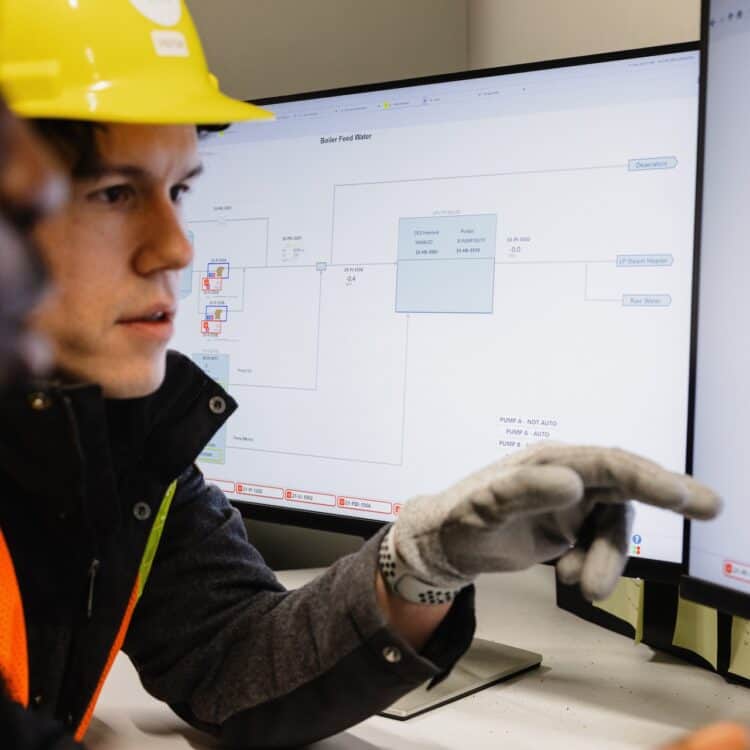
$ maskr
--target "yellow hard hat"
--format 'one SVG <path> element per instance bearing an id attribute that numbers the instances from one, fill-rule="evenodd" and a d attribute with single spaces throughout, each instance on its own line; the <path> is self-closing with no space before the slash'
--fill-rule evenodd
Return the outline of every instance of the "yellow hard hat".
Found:
<path id="1" fill-rule="evenodd" d="M 273 118 L 270 112 L 226 96 L 219 91 L 217 79 L 209 72 L 198 34 L 183 0 L 0 0 L 0 90 L 16 114 L 30 118 L 53 118 L 149 124 L 213 124 Z"/>

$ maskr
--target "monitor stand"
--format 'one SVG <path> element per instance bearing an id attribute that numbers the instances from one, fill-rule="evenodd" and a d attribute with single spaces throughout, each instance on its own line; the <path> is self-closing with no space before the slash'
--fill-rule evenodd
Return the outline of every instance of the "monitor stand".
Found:
<path id="1" fill-rule="evenodd" d="M 428 690 L 426 684 L 410 692 L 380 714 L 385 717 L 401 720 L 405 720 L 471 694 L 516 675 L 535 668 L 541 664 L 542 655 L 481 639 L 475 639 L 469 649 L 456 664 L 451 673 L 443 682 Z"/>

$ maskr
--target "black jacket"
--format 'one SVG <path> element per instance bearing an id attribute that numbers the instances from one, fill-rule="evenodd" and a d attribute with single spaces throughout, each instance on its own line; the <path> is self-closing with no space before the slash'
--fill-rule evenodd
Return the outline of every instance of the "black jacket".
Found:
<path id="1" fill-rule="evenodd" d="M 0 522 L 15 565 L 24 602 L 28 630 L 31 710 L 74 729 L 81 719 L 100 678 L 127 605 L 153 519 L 168 485 L 179 476 L 179 483 L 150 577 L 137 607 L 124 646 L 147 689 L 195 726 L 222 736 L 227 745 L 242 747 L 282 747 L 307 743 L 342 730 L 380 710 L 417 685 L 446 673 L 469 645 L 473 632 L 473 591 L 465 591 L 423 652 L 419 655 L 386 626 L 376 602 L 374 588 L 380 533 L 356 554 L 339 561 L 314 582 L 294 592 L 286 592 L 247 539 L 243 521 L 216 486 L 207 485 L 192 462 L 236 406 L 230 397 L 187 358 L 170 352 L 164 385 L 151 397 L 127 401 L 106 401 L 97 386 L 46 386 L 9 394 L 0 404 L 0 471 L 5 489 L 0 504 Z M 394 664 L 382 655 L 387 646 L 396 646 L 402 658 Z M 208 404 L 217 396 L 228 406 L 220 416 Z"/>

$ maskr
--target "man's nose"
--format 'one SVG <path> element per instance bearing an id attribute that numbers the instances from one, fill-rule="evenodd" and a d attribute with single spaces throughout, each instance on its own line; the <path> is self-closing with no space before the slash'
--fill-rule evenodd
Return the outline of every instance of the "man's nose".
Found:
<path id="1" fill-rule="evenodd" d="M 193 247 L 185 231 L 179 208 L 168 198 L 158 198 L 154 203 L 147 219 L 146 240 L 140 247 L 135 260 L 136 271 L 142 275 L 148 275 L 158 271 L 179 270 L 189 265 L 193 258 Z"/>

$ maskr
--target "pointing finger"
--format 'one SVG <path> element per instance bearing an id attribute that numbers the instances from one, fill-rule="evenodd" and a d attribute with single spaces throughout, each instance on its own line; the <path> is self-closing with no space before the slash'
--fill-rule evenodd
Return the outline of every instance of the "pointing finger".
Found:
<path id="1" fill-rule="evenodd" d="M 551 444 L 539 446 L 524 458 L 524 463 L 567 466 L 578 473 L 587 489 L 606 489 L 619 490 L 624 498 L 636 500 L 658 507 L 680 512 L 688 517 L 703 520 L 712 518 L 719 512 L 721 505 L 718 495 L 704 485 L 689 477 L 668 471 L 651 461 L 621 449 Z"/>

